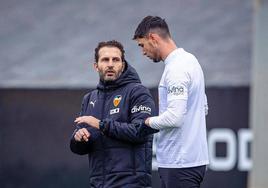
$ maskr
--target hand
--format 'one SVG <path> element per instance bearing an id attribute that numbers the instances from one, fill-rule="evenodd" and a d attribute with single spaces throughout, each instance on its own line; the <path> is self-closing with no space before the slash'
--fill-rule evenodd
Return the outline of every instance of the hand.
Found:
<path id="1" fill-rule="evenodd" d="M 99 122 L 100 120 L 92 116 L 82 116 L 77 118 L 76 118 L 74 122 L 78 124 L 83 123 L 85 123 L 92 127 L 99 129 Z"/>
<path id="2" fill-rule="evenodd" d="M 86 128 L 81 128 L 83 129 L 79 129 L 75 134 L 74 137 L 76 141 L 80 142 L 84 141 L 87 142 L 90 136 L 90 134 Z"/>
<path id="3" fill-rule="evenodd" d="M 149 119 L 151 118 L 147 118 L 145 121 L 145 125 L 150 126 L 149 123 Z"/>

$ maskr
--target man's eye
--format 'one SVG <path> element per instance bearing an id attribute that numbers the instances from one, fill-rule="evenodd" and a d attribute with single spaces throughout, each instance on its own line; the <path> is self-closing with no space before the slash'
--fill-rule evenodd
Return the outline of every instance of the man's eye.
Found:
<path id="1" fill-rule="evenodd" d="M 121 60 L 118 58 L 113 58 L 114 63 L 115 62 L 119 62 Z"/>

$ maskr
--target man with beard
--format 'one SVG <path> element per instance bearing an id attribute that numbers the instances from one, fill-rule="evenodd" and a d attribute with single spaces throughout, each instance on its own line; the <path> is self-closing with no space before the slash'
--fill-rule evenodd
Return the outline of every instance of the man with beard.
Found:
<path id="1" fill-rule="evenodd" d="M 145 124 L 149 127 L 159 130 L 156 145 L 156 156 L 159 168 L 158 170 L 162 184 L 162 188 L 182 188 L 199 187 L 203 179 L 208 162 L 208 152 L 206 136 L 206 122 L 205 117 L 207 104 L 206 100 L 204 78 L 202 69 L 196 58 L 191 54 L 187 52 L 182 48 L 178 48 L 171 37 L 168 26 L 164 19 L 156 16 L 147 16 L 141 21 L 136 30 L 133 38 L 142 49 L 143 54 L 156 62 L 164 61 L 165 67 L 159 86 L 159 116 L 146 118 Z"/>
<path id="2" fill-rule="evenodd" d="M 94 68 L 99 74 L 100 79 L 96 89 L 84 96 L 80 116 L 75 119 L 77 127 L 72 136 L 70 147 L 73 152 L 81 155 L 88 154 L 89 164 L 90 187 L 114 188 L 117 187 L 151 187 L 152 138 L 152 133 L 157 131 L 144 125 L 144 120 L 155 113 L 155 106 L 152 97 L 149 92 L 149 90 L 142 85 L 135 69 L 128 64 L 125 59 L 123 46 L 118 41 L 114 41 L 100 42 L 95 50 L 95 59 Z"/>

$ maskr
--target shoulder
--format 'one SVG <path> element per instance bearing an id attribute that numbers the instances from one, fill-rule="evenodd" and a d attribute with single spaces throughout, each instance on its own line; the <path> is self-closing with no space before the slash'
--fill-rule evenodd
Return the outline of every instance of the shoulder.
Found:
<path id="1" fill-rule="evenodd" d="M 149 89 L 140 83 L 132 83 L 130 87 L 131 93 L 136 92 L 145 92 L 149 91 Z"/>
<path id="2" fill-rule="evenodd" d="M 195 55 L 193 55 L 193 54 L 189 52 L 184 50 L 185 49 L 181 49 L 180 52 L 180 56 L 182 60 L 193 61 L 197 61 L 197 57 L 196 59 Z"/>
<path id="3" fill-rule="evenodd" d="M 162 83 L 165 85 L 173 85 L 177 83 L 183 83 L 187 84 L 191 83 L 193 78 L 194 78 L 196 73 L 199 71 L 200 67 L 198 61 L 195 56 L 181 48 L 180 48 L 176 54 L 170 62 L 166 65 L 164 73 L 163 72 Z"/>
<path id="4" fill-rule="evenodd" d="M 86 101 L 88 101 L 92 95 L 94 95 L 97 93 L 97 89 L 90 91 L 83 96 L 83 102 Z"/>
<path id="5" fill-rule="evenodd" d="M 151 96 L 149 89 L 140 83 L 130 83 L 132 84 L 128 84 L 128 90 L 127 92 L 129 93 L 129 97 L 133 99 L 136 98 L 141 97 L 139 96 L 146 95 Z"/>
<path id="6" fill-rule="evenodd" d="M 176 55 L 176 56 L 170 64 L 170 66 L 171 68 L 178 67 L 183 69 L 188 67 L 191 66 L 192 63 L 194 63 L 198 62 L 197 58 L 192 54 L 188 52 L 183 49 L 181 49 Z"/>
<path id="7" fill-rule="evenodd" d="M 180 49 L 179 53 L 177 53 L 176 57 L 170 62 L 166 68 L 166 73 L 168 73 L 167 75 L 172 77 L 177 75 L 184 74 L 184 75 L 191 74 L 192 70 L 197 68 L 199 65 L 197 58 L 192 54 L 184 50 L 185 49 Z"/>

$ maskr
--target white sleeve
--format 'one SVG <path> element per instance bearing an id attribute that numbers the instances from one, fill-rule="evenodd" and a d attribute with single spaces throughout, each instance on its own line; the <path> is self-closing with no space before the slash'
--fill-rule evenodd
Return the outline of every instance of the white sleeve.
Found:
<path id="1" fill-rule="evenodd" d="M 149 124 L 152 128 L 160 130 L 161 129 L 175 127 L 180 127 L 184 122 L 184 118 L 187 112 L 187 100 L 179 99 L 171 101 L 170 102 L 167 109 L 164 113 L 159 116 L 151 117 L 149 120 Z"/>
<path id="2" fill-rule="evenodd" d="M 158 116 L 152 117 L 149 120 L 149 124 L 152 128 L 157 129 L 161 129 L 175 127 L 180 127 L 184 122 L 184 118 L 187 112 L 187 111 L 188 89 L 190 84 L 190 77 L 188 73 L 183 71 L 170 70 L 166 75 L 165 81 L 164 83 L 166 91 L 167 108 L 163 113 Z"/>

